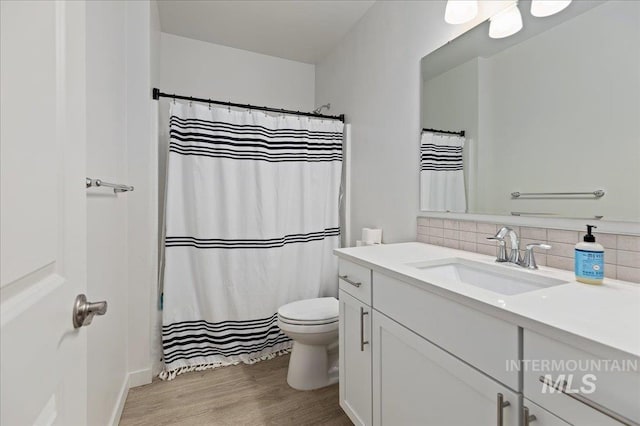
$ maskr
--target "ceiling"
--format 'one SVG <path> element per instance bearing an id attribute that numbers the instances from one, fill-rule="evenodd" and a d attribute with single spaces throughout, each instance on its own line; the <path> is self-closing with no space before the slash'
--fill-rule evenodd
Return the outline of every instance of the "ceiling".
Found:
<path id="1" fill-rule="evenodd" d="M 375 2 L 370 0 L 342 1 L 303 0 L 299 1 L 202 1 L 180 0 L 158 0 L 162 31 L 167 33 L 306 63 L 316 64 L 329 53 Z"/>

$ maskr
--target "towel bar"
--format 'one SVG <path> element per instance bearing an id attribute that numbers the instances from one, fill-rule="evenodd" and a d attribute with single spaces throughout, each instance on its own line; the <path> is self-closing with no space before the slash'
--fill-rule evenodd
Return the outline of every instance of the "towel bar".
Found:
<path id="1" fill-rule="evenodd" d="M 512 198 L 533 197 L 543 198 L 544 197 L 550 197 L 557 198 L 579 196 L 591 196 L 597 199 L 602 197 L 606 194 L 604 190 L 596 190 L 589 192 L 541 192 L 537 193 L 535 192 L 530 193 L 512 192 L 511 195 Z"/>
<path id="2" fill-rule="evenodd" d="M 89 188 L 93 186 L 98 187 L 106 187 L 113 188 L 114 193 L 133 191 L 135 187 L 122 184 L 116 184 L 103 181 L 99 179 L 92 179 L 88 177 L 86 179 L 86 188 Z"/>

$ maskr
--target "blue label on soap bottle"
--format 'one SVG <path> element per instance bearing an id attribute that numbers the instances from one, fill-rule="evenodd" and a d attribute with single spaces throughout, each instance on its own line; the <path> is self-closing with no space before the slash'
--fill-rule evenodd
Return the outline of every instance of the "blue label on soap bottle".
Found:
<path id="1" fill-rule="evenodd" d="M 604 275 L 604 252 L 600 251 L 586 251 L 578 249 L 575 249 L 575 272 L 576 276 L 596 280 L 603 279 Z"/>

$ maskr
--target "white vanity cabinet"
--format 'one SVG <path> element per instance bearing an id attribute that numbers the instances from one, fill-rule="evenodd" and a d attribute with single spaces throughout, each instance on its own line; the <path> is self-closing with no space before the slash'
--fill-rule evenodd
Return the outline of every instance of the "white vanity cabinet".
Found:
<path id="1" fill-rule="evenodd" d="M 356 425 L 466 425 L 557 426 L 569 424 L 595 426 L 627 424 L 640 426 L 640 360 L 603 344 L 554 328 L 535 329 L 527 318 L 502 317 L 492 306 L 472 305 L 467 298 L 444 292 L 430 284 L 372 264 L 371 269 L 340 258 L 340 404 Z M 633 369 L 622 372 L 598 371 L 585 383 L 582 374 L 575 374 L 572 390 L 580 393 L 544 390 L 541 376 L 549 375 L 557 386 L 559 378 L 569 381 L 571 372 L 554 367 L 543 371 L 539 367 L 555 361 L 565 361 L 564 367 L 575 366 L 575 362 L 616 362 L 618 366 Z M 594 392 L 578 389 L 595 382 Z"/>
<path id="2" fill-rule="evenodd" d="M 372 424 L 371 355 L 370 334 L 371 330 L 371 271 L 358 265 L 347 262 L 341 260 L 339 268 L 340 273 L 339 288 L 339 381 L 340 405 L 355 425 L 368 425 Z"/>
<path id="3" fill-rule="evenodd" d="M 373 316 L 372 347 L 373 351 L 373 425 L 518 425 L 518 394 L 481 373 L 374 309 Z M 497 408 L 502 400 L 502 408 Z"/>
<path id="4" fill-rule="evenodd" d="M 631 358 L 611 349 L 592 342 L 580 342 L 579 347 L 547 337 L 529 330 L 523 330 L 523 359 L 527 362 L 533 361 L 529 368 L 524 369 L 523 393 L 525 397 L 571 424 L 600 426 L 626 424 L 640 424 L 640 373 L 637 369 L 640 364 L 640 360 Z"/>
<path id="5" fill-rule="evenodd" d="M 525 414 L 529 416 L 528 426 L 568 426 L 571 424 L 566 422 L 526 398 L 523 401 L 523 417 Z M 528 425 L 523 421 L 523 426 Z"/>

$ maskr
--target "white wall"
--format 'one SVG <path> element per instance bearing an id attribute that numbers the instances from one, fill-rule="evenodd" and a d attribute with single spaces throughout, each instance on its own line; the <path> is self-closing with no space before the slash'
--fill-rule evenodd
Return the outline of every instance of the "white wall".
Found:
<path id="1" fill-rule="evenodd" d="M 408 1 L 377 2 L 331 53 L 316 66 L 316 104 L 331 102 L 333 112 L 347 114 L 347 122 L 352 123 L 352 214 L 351 223 L 353 231 L 352 242 L 358 237 L 359 229 L 365 226 L 378 226 L 383 228 L 384 242 L 393 242 L 415 240 L 416 218 L 419 211 L 419 157 L 418 153 L 420 129 L 420 60 L 424 56 L 483 20 L 495 9 L 504 6 L 499 2 L 482 2 L 479 16 L 471 23 L 458 26 L 447 25 L 444 21 L 445 1 L 412 2 Z"/>
<path id="2" fill-rule="evenodd" d="M 86 330 L 88 338 L 88 424 L 93 425 L 117 424 L 129 386 L 151 382 L 150 331 L 150 296 L 156 285 L 157 245 L 157 145 L 152 136 L 157 127 L 154 120 L 154 103 L 151 99 L 151 52 L 152 36 L 151 19 L 152 5 L 147 1 L 129 2 L 93 1 L 87 3 L 87 173 L 91 177 L 135 186 L 135 191 L 117 195 L 105 188 L 88 189 L 87 209 L 88 269 L 87 295 L 90 300 L 108 300 L 108 311 L 105 316 L 96 318 Z"/>
<path id="3" fill-rule="evenodd" d="M 108 300 L 108 311 L 105 316 L 96 318 L 86 330 L 88 338 L 88 424 L 93 425 L 106 425 L 112 416 L 127 378 L 128 266 L 129 262 L 127 250 L 128 204 L 133 193 L 117 195 L 106 189 L 89 189 L 87 200 L 87 249 L 88 269 L 87 296 L 90 301 Z M 89 177 L 102 179 L 109 182 L 129 183 L 127 166 L 126 53 L 126 3 L 97 1 L 86 3 L 87 19 L 87 173 Z"/>
<path id="4" fill-rule="evenodd" d="M 163 33 L 160 37 L 160 88 L 162 92 L 217 100 L 288 109 L 309 111 L 315 109 L 315 66 L 307 64 Z M 162 99 L 158 102 L 159 130 L 159 201 L 158 206 L 161 219 L 164 206 L 166 154 L 168 148 L 168 118 L 169 100 Z M 156 309 L 153 313 L 152 350 L 154 354 L 154 374 L 160 370 L 161 345 L 159 328 L 161 323 L 161 312 Z M 157 306 L 157 293 L 153 293 L 152 300 Z M 158 233 L 162 235 L 162 222 Z"/>
<path id="5" fill-rule="evenodd" d="M 152 378 L 151 359 L 151 313 L 155 305 L 150 298 L 157 288 L 157 243 L 158 239 L 157 196 L 157 104 L 151 97 L 152 86 L 157 82 L 157 70 L 159 26 L 159 20 L 156 2 L 127 2 L 127 145 L 128 173 L 130 183 L 135 186 L 135 191 L 129 195 L 128 222 L 127 232 L 128 238 L 129 301 L 128 306 L 128 359 L 129 385 L 134 386 L 150 383 Z"/>
<path id="6" fill-rule="evenodd" d="M 314 106 L 314 89 L 315 69 L 314 65 L 269 56 L 168 34 L 161 33 L 161 88 L 163 92 L 174 93 L 234 102 L 271 106 L 288 109 L 296 109 L 312 110 Z"/>

